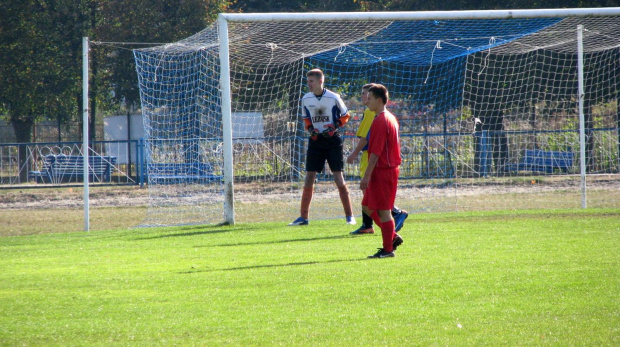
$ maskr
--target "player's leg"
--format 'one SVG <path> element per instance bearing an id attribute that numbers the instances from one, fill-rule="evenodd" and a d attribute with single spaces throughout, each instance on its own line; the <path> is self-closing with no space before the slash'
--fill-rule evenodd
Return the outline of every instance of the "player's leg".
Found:
<path id="1" fill-rule="evenodd" d="M 332 141 L 330 148 L 326 149 L 327 155 L 326 160 L 333 174 L 335 183 L 338 189 L 341 202 L 343 206 L 346 218 L 348 224 L 357 224 L 353 215 L 351 202 L 348 189 L 343 175 L 344 163 L 343 143 L 339 136 L 335 136 L 329 139 Z"/>
<path id="2" fill-rule="evenodd" d="M 394 221 L 391 215 L 391 210 L 377 210 L 380 221 L 379 225 L 382 231 L 383 247 L 386 252 L 393 252 L 395 249 L 394 245 L 394 241 L 398 235 L 396 234 Z"/>
<path id="3" fill-rule="evenodd" d="M 369 229 L 368 231 L 369 233 L 373 233 L 374 232 L 373 225 L 373 221 L 371 217 L 365 213 L 363 213 L 362 216 L 362 223 L 363 221 L 362 227 L 366 228 L 364 229 Z"/>
<path id="4" fill-rule="evenodd" d="M 350 234 L 356 235 L 365 234 L 372 234 L 374 233 L 373 222 L 372 218 L 365 212 L 363 206 L 362 207 L 362 224 L 359 228 L 354 231 L 353 230 Z M 362 193 L 365 194 L 365 190 L 363 190 Z"/>
<path id="5" fill-rule="evenodd" d="M 352 205 L 349 194 L 348 188 L 344 179 L 343 171 L 333 171 L 334 180 L 338 189 L 341 202 L 343 206 L 346 218 L 347 224 L 356 224 L 355 218 L 354 218 L 352 210 Z"/>
<path id="6" fill-rule="evenodd" d="M 316 171 L 307 171 L 306 175 L 302 195 L 300 213 L 301 218 L 309 219 L 309 212 L 310 204 L 312 200 L 314 188 L 314 183 L 316 179 L 317 173 Z"/>
<path id="7" fill-rule="evenodd" d="M 373 222 L 372 218 L 364 212 L 362 208 L 362 222 L 361 226 L 357 229 L 351 232 L 350 234 L 358 235 L 363 234 L 374 234 Z M 366 169 L 368 164 L 368 155 L 367 151 L 362 151 L 362 155 L 361 155 L 359 167 L 360 171 L 360 177 L 363 178 Z M 361 193 L 365 194 L 365 190 Z"/>
<path id="8" fill-rule="evenodd" d="M 306 159 L 306 173 L 300 207 L 300 217 L 288 225 L 291 226 L 305 225 L 309 224 L 309 214 L 310 204 L 312 200 L 315 180 L 318 172 L 320 172 L 324 169 L 326 154 L 317 146 L 316 141 L 310 141 L 308 148 Z"/>
<path id="9" fill-rule="evenodd" d="M 392 219 L 390 210 L 370 210 L 367 206 L 363 206 L 364 212 L 372 217 L 375 223 L 381 228 L 382 238 L 382 243 L 383 247 L 378 249 L 376 253 L 367 258 L 380 258 L 393 257 L 395 256 L 394 252 L 399 245 L 402 244 L 402 239 L 394 231 L 394 220 Z"/>
<path id="10" fill-rule="evenodd" d="M 398 169 L 392 170 L 380 170 L 374 171 L 362 203 L 365 207 L 365 212 L 371 216 L 377 225 L 381 228 L 383 244 L 383 248 L 376 254 L 370 257 L 380 257 L 378 258 L 393 256 L 393 251 L 403 242 L 401 237 L 395 231 L 395 224 L 391 214 L 392 207 L 393 207 L 396 194 L 398 175 Z"/>
<path id="11" fill-rule="evenodd" d="M 300 216 L 295 220 L 287 226 L 309 225 L 309 210 L 313 195 L 314 183 L 317 173 L 316 171 L 307 171 L 302 192 L 300 207 Z"/>
<path id="12" fill-rule="evenodd" d="M 378 212 L 369 208 L 367 203 L 366 194 L 364 197 L 363 204 L 362 208 L 364 213 L 370 217 L 374 222 L 377 226 L 380 226 L 381 222 Z"/>

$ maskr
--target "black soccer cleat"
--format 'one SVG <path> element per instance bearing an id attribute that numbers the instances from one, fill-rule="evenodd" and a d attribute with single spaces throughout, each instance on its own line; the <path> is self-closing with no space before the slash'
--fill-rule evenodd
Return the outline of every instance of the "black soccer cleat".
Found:
<path id="1" fill-rule="evenodd" d="M 395 257 L 395 256 L 394 252 L 385 252 L 383 248 L 379 248 L 377 253 L 373 254 L 375 255 L 368 256 L 368 258 L 380 258 Z"/>
<path id="2" fill-rule="evenodd" d="M 397 247 L 401 245 L 404 242 L 401 236 L 397 234 L 396 233 L 396 237 L 393 240 L 393 250 L 396 251 Z"/>

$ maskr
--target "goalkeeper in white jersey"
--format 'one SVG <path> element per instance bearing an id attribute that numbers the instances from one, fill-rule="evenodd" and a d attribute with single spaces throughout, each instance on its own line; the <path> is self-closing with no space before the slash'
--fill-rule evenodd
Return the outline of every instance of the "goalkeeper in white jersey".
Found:
<path id="1" fill-rule="evenodd" d="M 309 211 L 317 173 L 322 172 L 326 161 L 331 169 L 340 197 L 348 224 L 356 224 L 348 191 L 343 173 L 344 166 L 343 141 L 339 133 L 338 129 L 346 124 L 350 117 L 348 110 L 338 94 L 324 88 L 324 75 L 320 69 L 312 69 L 306 74 L 307 82 L 310 92 L 303 96 L 302 101 L 303 118 L 306 130 L 310 133 L 306 159 L 306 174 L 301 202 L 300 216 L 288 226 L 308 225 L 309 221 Z"/>

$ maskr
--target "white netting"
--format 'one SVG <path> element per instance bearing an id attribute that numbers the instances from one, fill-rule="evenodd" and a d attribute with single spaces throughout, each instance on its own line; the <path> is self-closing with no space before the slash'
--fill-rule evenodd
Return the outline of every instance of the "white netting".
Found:
<path id="1" fill-rule="evenodd" d="M 574 180 L 579 171 L 577 92 L 577 24 L 584 25 L 586 100 L 589 173 L 618 173 L 617 101 L 619 66 L 619 17 L 551 18 L 497 20 L 400 21 L 390 22 L 361 21 L 229 23 L 229 40 L 233 122 L 234 190 L 237 221 L 291 220 L 298 216 L 307 140 L 301 119 L 300 98 L 306 91 L 305 72 L 318 66 L 326 73 L 326 87 L 340 94 L 354 117 L 344 129 L 347 152 L 356 144 L 354 135 L 364 108 L 358 97 L 362 86 L 372 81 L 387 85 L 392 99 L 388 106 L 400 120 L 403 157 L 398 205 L 412 211 L 453 209 L 460 191 L 492 183 L 506 187 L 520 186 L 542 175 Z M 151 203 L 146 225 L 190 224 L 221 221 L 223 212 L 223 161 L 218 26 L 213 26 L 187 39 L 168 45 L 135 51 L 145 120 Z M 331 218 L 344 215 L 329 171 L 318 178 L 310 218 Z M 354 205 L 359 207 L 358 164 L 346 166 L 346 176 Z"/>

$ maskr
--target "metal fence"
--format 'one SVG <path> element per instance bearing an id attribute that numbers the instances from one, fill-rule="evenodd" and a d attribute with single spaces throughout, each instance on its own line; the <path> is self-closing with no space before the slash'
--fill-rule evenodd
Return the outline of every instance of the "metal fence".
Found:
<path id="1" fill-rule="evenodd" d="M 82 175 L 78 174 L 78 170 L 81 170 L 83 163 L 77 159 L 83 157 L 83 146 L 81 142 L 46 142 L 44 143 L 10 143 L 0 144 L 0 185 L 5 187 L 30 185 L 43 187 L 64 184 L 75 184 L 82 181 Z M 134 140 L 119 140 L 115 141 L 94 141 L 90 143 L 88 156 L 91 167 L 91 184 L 140 184 L 144 179 L 144 147 L 142 141 Z M 95 172 L 94 163 L 104 166 L 109 171 L 104 180 Z M 61 161 L 62 167 L 56 167 Z M 60 158 L 64 160 L 55 160 Z"/>
<path id="2" fill-rule="evenodd" d="M 579 173 L 579 147 L 577 131 L 512 131 L 464 133 L 437 133 L 401 134 L 402 163 L 401 178 L 415 179 L 495 176 L 562 175 Z M 44 143 L 12 143 L 0 144 L 0 187 L 22 186 L 27 185 L 41 187 L 79 183 L 82 179 L 82 142 L 48 142 Z M 100 163 L 101 170 L 109 169 L 103 179 L 95 172 L 91 172 L 91 184 L 145 184 L 148 178 L 146 150 L 143 140 L 117 140 L 113 141 L 92 141 L 89 150 L 90 164 Z M 302 173 L 304 169 L 305 155 L 305 146 L 294 146 L 299 150 L 291 151 L 292 143 L 304 143 L 306 138 L 292 137 L 285 142 L 281 139 L 264 145 L 274 147 L 265 152 L 265 156 L 271 155 L 275 147 L 280 155 L 274 159 L 264 158 L 260 166 L 246 160 L 250 157 L 255 158 L 262 153 L 252 146 L 252 153 L 245 155 L 243 151 L 235 154 L 235 181 L 243 182 L 273 177 L 285 180 L 303 179 L 302 175 L 291 176 L 291 172 Z M 620 146 L 617 129 L 592 129 L 588 132 L 587 173 L 620 173 Z M 346 165 L 345 172 L 346 179 L 359 180 L 358 165 Z M 356 142 L 355 136 L 346 135 L 345 140 L 345 152 L 352 150 Z M 52 162 L 63 164 L 62 171 L 56 170 L 52 178 L 42 177 L 52 170 Z M 527 158 L 532 153 L 541 153 L 546 156 L 562 155 L 563 159 L 551 157 Z M 290 158 L 290 163 L 279 163 L 279 158 Z M 264 172 L 268 166 L 275 172 Z M 273 165 L 263 165 L 273 159 Z M 321 174 L 319 179 L 330 179 Z M 526 168 L 541 169 L 532 171 Z"/>

